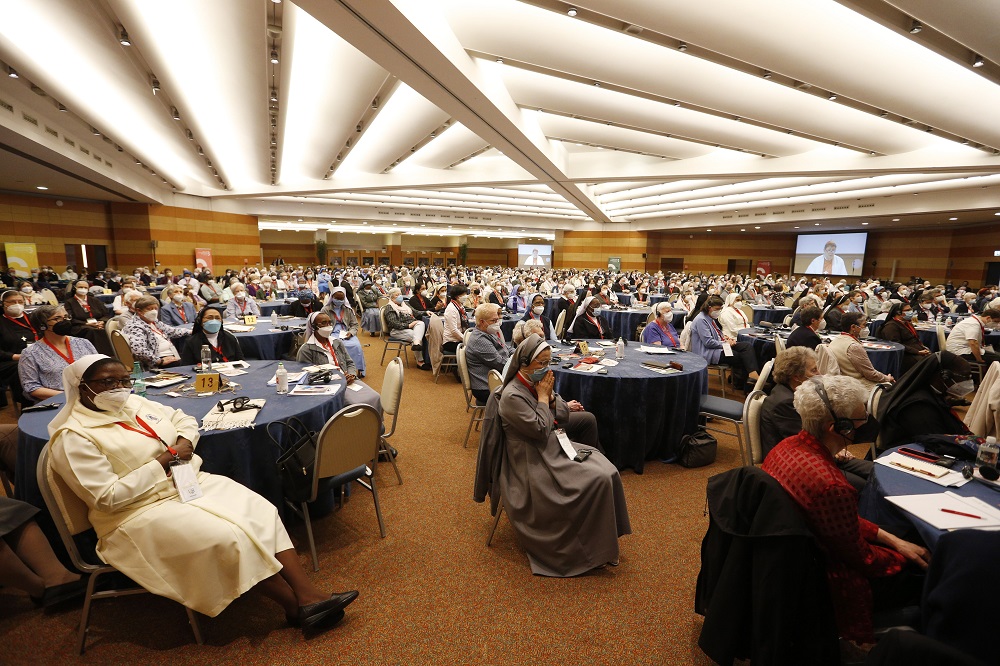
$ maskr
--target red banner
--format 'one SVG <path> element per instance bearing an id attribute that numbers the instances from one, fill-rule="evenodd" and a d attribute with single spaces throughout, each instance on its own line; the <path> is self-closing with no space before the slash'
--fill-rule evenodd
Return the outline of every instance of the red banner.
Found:
<path id="1" fill-rule="evenodd" d="M 758 261 L 756 271 L 757 275 L 763 277 L 771 273 L 771 266 L 772 262 L 768 260 L 764 261 Z"/>
<path id="2" fill-rule="evenodd" d="M 214 272 L 211 249 L 205 248 L 195 248 L 195 263 L 196 269 L 201 270 L 207 269 L 212 272 Z"/>

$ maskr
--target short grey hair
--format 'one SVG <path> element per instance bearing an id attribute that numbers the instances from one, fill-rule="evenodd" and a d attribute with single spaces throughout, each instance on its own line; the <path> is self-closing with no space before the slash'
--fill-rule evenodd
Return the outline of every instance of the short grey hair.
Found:
<path id="1" fill-rule="evenodd" d="M 803 346 L 793 346 L 785 349 L 774 361 L 773 376 L 775 382 L 782 384 L 789 385 L 795 377 L 805 378 L 806 368 L 810 361 L 817 362 L 817 356 L 814 350 Z"/>
<path id="2" fill-rule="evenodd" d="M 141 297 L 135 302 L 134 307 L 135 311 L 144 310 L 153 305 L 159 306 L 162 304 L 153 296 L 147 295 Z"/>
<path id="3" fill-rule="evenodd" d="M 122 302 L 127 305 L 128 304 L 138 300 L 144 296 L 144 294 L 136 290 L 132 290 L 124 295 L 122 298 Z"/>
<path id="4" fill-rule="evenodd" d="M 477 324 L 491 318 L 499 312 L 499 306 L 494 303 L 481 303 L 475 310 L 475 319 Z"/>
<path id="5" fill-rule="evenodd" d="M 821 440 L 824 429 L 833 422 L 835 413 L 838 418 L 850 418 L 858 408 L 865 405 L 867 393 L 863 384 L 857 379 L 841 375 L 817 376 L 805 382 L 795 390 L 793 405 L 801 418 L 803 429 L 816 438 Z M 824 389 L 833 409 L 833 414 L 827 406 L 818 392 L 814 382 L 820 383 Z"/>
<path id="6" fill-rule="evenodd" d="M 672 310 L 672 306 L 669 302 L 665 301 L 661 301 L 654 306 L 657 315 L 663 314 L 668 310 Z"/>

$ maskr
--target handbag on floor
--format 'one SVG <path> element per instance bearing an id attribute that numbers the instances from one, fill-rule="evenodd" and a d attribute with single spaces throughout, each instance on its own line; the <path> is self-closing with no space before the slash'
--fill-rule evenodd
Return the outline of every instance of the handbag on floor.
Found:
<path id="1" fill-rule="evenodd" d="M 689 468 L 696 468 L 711 464 L 716 460 L 717 452 L 717 441 L 715 437 L 707 432 L 700 430 L 693 434 L 682 437 L 680 444 L 680 452 L 678 462 L 683 466 Z"/>
<path id="2" fill-rule="evenodd" d="M 276 421 L 268 423 L 265 431 L 281 452 L 276 461 L 277 472 L 280 479 L 285 497 L 289 501 L 299 503 L 308 501 L 311 497 L 316 448 L 317 433 L 309 430 L 300 419 L 294 417 L 283 421 Z M 279 426 L 288 430 L 291 436 L 285 438 L 285 445 L 272 431 L 272 426 Z"/>

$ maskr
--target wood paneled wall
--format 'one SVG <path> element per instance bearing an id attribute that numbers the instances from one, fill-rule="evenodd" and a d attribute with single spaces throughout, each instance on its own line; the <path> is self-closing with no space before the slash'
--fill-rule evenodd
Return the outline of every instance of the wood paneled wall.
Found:
<path id="1" fill-rule="evenodd" d="M 896 265 L 895 281 L 908 281 L 911 276 L 917 276 L 935 283 L 944 283 L 948 277 L 948 270 L 951 260 L 951 254 L 953 230 L 922 230 L 918 231 L 906 231 L 873 233 L 869 234 L 864 269 L 864 276 L 874 275 L 882 279 L 888 279 L 892 275 L 894 261 Z M 977 279 L 981 278 L 981 272 Z"/>
<path id="2" fill-rule="evenodd" d="M 683 258 L 686 270 L 710 273 L 725 273 L 730 259 L 752 260 L 755 269 L 757 261 L 768 260 L 772 262 L 772 272 L 787 274 L 794 253 L 795 234 L 701 233 L 683 233 L 649 232 L 648 270 L 659 270 L 659 257 L 670 257 Z"/>
<path id="3" fill-rule="evenodd" d="M 6 194 L 0 194 L 0 253 L 4 242 L 35 243 L 40 265 L 50 265 L 59 272 L 65 270 L 66 262 L 65 244 L 75 244 L 107 245 L 108 265 L 116 266 L 118 262 L 111 218 L 108 204 L 96 202 L 63 201 L 59 207 L 54 199 Z"/>
<path id="4" fill-rule="evenodd" d="M 149 225 L 151 237 L 160 242 L 156 253 L 161 265 L 176 268 L 195 266 L 194 248 L 209 248 L 212 252 L 213 262 L 216 270 L 241 267 L 245 264 L 253 265 L 260 262 L 260 241 L 257 216 L 153 205 L 149 209 Z"/>
<path id="5" fill-rule="evenodd" d="M 645 270 L 647 260 L 643 256 L 648 250 L 648 232 L 631 232 L 567 231 L 557 234 L 553 249 L 553 263 L 555 268 L 607 268 L 609 257 L 620 257 L 622 270 Z"/>
<path id="6" fill-rule="evenodd" d="M 468 247 L 468 260 L 469 265 L 489 266 L 498 266 L 507 267 L 512 265 L 510 258 L 510 250 L 503 248 L 480 248 Z M 516 249 L 515 248 L 513 260 L 516 264 L 517 256 Z"/>
<path id="7" fill-rule="evenodd" d="M 1000 221 L 996 224 L 972 228 L 957 229 L 952 232 L 952 239 L 949 257 L 950 277 L 956 285 L 967 280 L 972 286 L 983 286 L 986 275 L 986 263 L 1000 262 L 1000 257 L 993 256 L 994 251 L 1000 250 Z"/>

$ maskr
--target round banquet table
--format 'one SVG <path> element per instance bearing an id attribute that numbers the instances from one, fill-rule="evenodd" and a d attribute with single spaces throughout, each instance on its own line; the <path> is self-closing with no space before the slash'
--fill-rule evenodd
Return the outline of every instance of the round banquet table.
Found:
<path id="1" fill-rule="evenodd" d="M 697 430 L 701 394 L 707 393 L 707 364 L 700 356 L 683 352 L 667 355 L 647 354 L 639 351 L 639 344 L 633 343 L 626 347 L 625 358 L 614 367 L 608 367 L 606 376 L 562 368 L 562 364 L 549 366 L 555 372 L 556 390 L 566 400 L 577 400 L 597 418 L 600 442 L 609 460 L 619 469 L 631 468 L 637 473 L 643 473 L 645 460 L 658 459 L 671 461 L 677 457 L 680 438 Z M 641 367 L 643 361 L 662 362 L 677 361 L 685 367 L 682 371 L 666 375 Z M 608 348 L 604 358 L 614 359 L 614 348 Z M 569 354 L 571 348 L 561 347 L 555 354 Z M 589 344 L 595 349 L 601 349 L 595 340 Z"/>
<path id="2" fill-rule="evenodd" d="M 762 321 L 767 321 L 776 324 L 782 324 L 785 318 L 792 314 L 792 308 L 776 306 L 772 308 L 762 306 L 752 305 L 753 315 L 753 321 L 754 325 L 758 325 Z"/>
<path id="3" fill-rule="evenodd" d="M 304 327 L 306 319 L 296 318 L 279 321 L 279 326 L 289 326 L 289 331 L 271 331 L 272 326 L 269 317 L 259 318 L 254 330 L 249 332 L 239 332 L 231 331 L 239 341 L 242 350 L 246 359 L 267 360 L 275 360 L 283 358 L 292 348 L 294 336 L 301 331 L 290 327 Z M 240 325 L 239 321 L 227 319 L 225 326 Z"/>
<path id="4" fill-rule="evenodd" d="M 873 367 L 880 372 L 898 377 L 905 349 L 901 344 L 884 340 L 862 341 Z M 743 329 L 738 332 L 738 342 L 751 342 L 758 362 L 759 367 L 775 357 L 775 348 L 773 338 L 773 334 L 760 332 L 753 329 Z M 867 345 L 878 345 L 878 347 L 871 347 Z M 782 336 L 787 338 L 787 334 Z"/>
<path id="5" fill-rule="evenodd" d="M 657 303 L 669 300 L 670 296 L 669 294 L 651 294 L 650 299 L 651 303 L 655 305 Z"/>
<path id="6" fill-rule="evenodd" d="M 334 396 L 303 396 L 277 395 L 275 387 L 267 386 L 277 367 L 277 361 L 251 361 L 246 374 L 231 378 L 242 387 L 234 393 L 229 392 L 208 397 L 173 398 L 163 394 L 178 387 L 149 388 L 146 395 L 151 400 L 182 411 L 200 421 L 220 400 L 243 396 L 266 399 L 266 403 L 256 418 L 256 427 L 221 431 L 202 431 L 196 452 L 203 458 L 203 471 L 224 475 L 255 491 L 283 510 L 283 493 L 275 464 L 279 451 L 264 431 L 268 423 L 297 417 L 311 430 L 317 432 L 344 404 L 345 381 L 333 381 L 341 387 Z M 40 453 L 48 440 L 47 426 L 59 410 L 23 413 L 18 422 L 19 431 L 15 494 L 17 498 L 44 509 L 44 503 L 38 489 L 35 472 Z M 283 443 L 287 443 L 291 436 L 282 428 L 275 427 L 271 430 L 283 438 Z M 305 364 L 286 362 L 285 367 L 290 372 L 299 371 Z M 43 402 L 63 404 L 64 399 L 61 394 Z"/>
<path id="7" fill-rule="evenodd" d="M 597 313 L 607 318 L 614 340 L 620 337 L 628 341 L 634 341 L 636 329 L 640 326 L 644 326 L 651 311 L 649 308 L 615 310 L 600 308 Z"/>
<path id="8" fill-rule="evenodd" d="M 277 312 L 278 316 L 285 313 L 286 302 L 278 300 L 280 301 L 270 301 L 258 304 L 261 312 L 261 317 L 270 317 L 272 312 Z"/>
<path id="9" fill-rule="evenodd" d="M 97 297 L 101 302 L 107 305 L 113 304 L 116 296 L 115 294 L 98 294 Z"/>
<path id="10" fill-rule="evenodd" d="M 922 344 L 932 352 L 940 351 L 937 336 L 936 328 L 924 328 L 916 327 L 917 336 Z M 996 349 L 1000 349 L 1000 331 L 992 331 L 987 333 L 984 339 L 985 345 L 992 345 Z M 945 334 L 946 338 L 951 334 L 952 327 L 945 327 Z"/>

